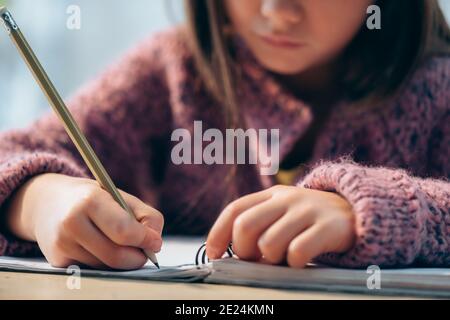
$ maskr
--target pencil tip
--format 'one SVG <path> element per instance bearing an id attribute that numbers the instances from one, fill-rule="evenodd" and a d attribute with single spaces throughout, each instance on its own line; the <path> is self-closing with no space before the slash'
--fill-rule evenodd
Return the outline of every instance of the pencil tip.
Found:
<path id="1" fill-rule="evenodd" d="M 160 269 L 159 263 L 154 263 L 157 268 Z"/>

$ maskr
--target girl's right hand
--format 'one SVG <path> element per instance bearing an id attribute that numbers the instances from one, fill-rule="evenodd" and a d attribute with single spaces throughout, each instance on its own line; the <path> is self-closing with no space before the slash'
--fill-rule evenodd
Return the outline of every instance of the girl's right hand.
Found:
<path id="1" fill-rule="evenodd" d="M 107 191 L 103 190 L 95 180 L 76 178 L 58 174 L 43 174 L 33 178 L 21 187 L 11 199 L 7 208 L 7 221 L 9 228 L 16 236 L 25 240 L 37 242 L 41 250 L 51 265 L 58 267 L 66 267 L 79 263 L 95 268 L 108 268 L 129 270 L 141 268 L 148 260 L 141 249 L 149 249 L 156 253 L 160 251 L 162 243 L 161 235 L 164 222 L 162 214 L 135 197 L 124 192 L 120 191 L 136 218 L 131 217 L 112 197 Z"/>

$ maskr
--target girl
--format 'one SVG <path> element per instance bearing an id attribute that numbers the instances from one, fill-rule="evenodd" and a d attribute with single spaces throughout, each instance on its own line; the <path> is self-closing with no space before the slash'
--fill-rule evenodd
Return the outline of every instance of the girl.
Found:
<path id="1" fill-rule="evenodd" d="M 139 248 L 160 251 L 163 225 L 166 233 L 205 234 L 209 229 L 207 252 L 210 258 L 220 258 L 231 240 L 237 255 L 242 259 L 301 267 L 313 260 L 346 267 L 422 265 L 441 266 L 450 265 L 450 184 L 447 180 L 450 176 L 450 31 L 436 0 L 430 0 L 339 0 L 224 0 L 220 1 L 187 0 L 188 25 L 164 32 L 144 42 L 79 93 L 68 103 L 83 130 L 135 213 L 137 221 L 130 218 L 92 178 L 56 117 L 50 114 L 26 129 L 6 132 L 0 136 L 0 199 L 2 215 L 0 253 L 7 255 L 30 255 L 43 253 L 52 265 L 62 267 L 77 263 L 99 268 L 135 269 L 147 261 Z M 257 165 L 175 165 L 169 156 L 174 145 L 170 135 L 177 128 L 192 130 L 194 121 L 202 121 L 204 128 L 231 128 L 280 129 L 279 155 L 282 169 L 277 176 L 260 176 Z M 366 24 L 368 7 L 375 4 L 381 9 L 381 29 L 370 30 Z"/>

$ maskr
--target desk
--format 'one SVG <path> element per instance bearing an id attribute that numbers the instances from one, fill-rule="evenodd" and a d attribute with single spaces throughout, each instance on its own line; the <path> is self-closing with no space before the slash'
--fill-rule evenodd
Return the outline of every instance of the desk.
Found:
<path id="1" fill-rule="evenodd" d="M 159 282 L 150 282 L 130 280 L 91 278 L 85 277 L 81 279 L 81 290 L 68 290 L 66 283 L 68 275 L 53 275 L 11 272 L 0 272 L 0 299 L 51 299 L 98 299 L 102 300 L 111 299 L 153 299 L 176 300 L 188 299 L 211 300 L 243 300 L 284 299 L 288 300 L 329 299 L 404 299 L 408 297 L 386 297 L 336 293 L 266 289 L 222 285 L 200 284 L 187 284 Z"/>

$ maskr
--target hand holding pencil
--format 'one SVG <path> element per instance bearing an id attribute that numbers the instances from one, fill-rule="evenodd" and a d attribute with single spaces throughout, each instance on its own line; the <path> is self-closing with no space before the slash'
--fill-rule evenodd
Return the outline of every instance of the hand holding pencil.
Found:
<path id="1" fill-rule="evenodd" d="M 144 250 L 152 252 L 159 252 L 161 245 L 161 233 L 163 225 L 162 215 L 156 210 L 130 194 L 119 191 L 134 214 L 134 218 L 130 217 L 112 197 L 94 180 L 74 177 L 58 174 L 49 173 L 35 176 L 20 187 L 12 199 L 10 208 L 6 213 L 10 220 L 9 229 L 20 238 L 38 243 L 40 250 L 54 267 L 67 267 L 71 265 L 85 265 L 97 269 L 105 269 L 132 270 L 141 268 L 148 260 Z"/>
<path id="2" fill-rule="evenodd" d="M 14 44 L 29 68 L 83 159 L 98 183 L 57 175 L 45 175 L 36 177 L 19 190 L 10 207 L 9 221 L 12 229 L 23 238 L 40 242 L 39 238 L 48 240 L 48 252 L 42 251 L 56 260 L 59 266 L 74 261 L 86 262 L 86 264 L 95 266 L 100 264 L 115 268 L 135 268 L 137 263 L 127 264 L 118 260 L 137 254 L 133 247 L 140 247 L 154 264 L 159 267 L 154 251 L 159 251 L 161 244 L 161 235 L 163 223 L 162 215 L 156 210 L 144 204 L 137 199 L 118 190 L 47 75 L 7 8 L 0 7 L 0 16 Z M 25 219 L 30 212 L 39 212 L 40 205 L 45 204 L 50 208 L 40 209 L 47 212 L 41 219 L 54 219 L 53 223 L 46 223 L 46 227 L 38 228 L 39 214 Z M 71 194 L 71 197 L 50 197 L 44 200 L 46 192 L 41 192 L 42 188 L 50 190 L 53 185 L 53 194 Z M 75 189 L 71 192 L 59 191 L 62 186 Z M 61 250 L 57 260 L 51 255 Z M 24 221 L 34 221 L 25 225 L 20 225 Z M 152 229 L 141 224 L 154 225 Z M 113 254 L 114 247 L 120 251 Z M 56 216 L 51 216 L 52 208 Z M 56 238 L 50 238 L 56 233 Z M 137 223 L 137 218 L 142 224 Z M 36 185 L 42 187 L 36 189 Z"/>

